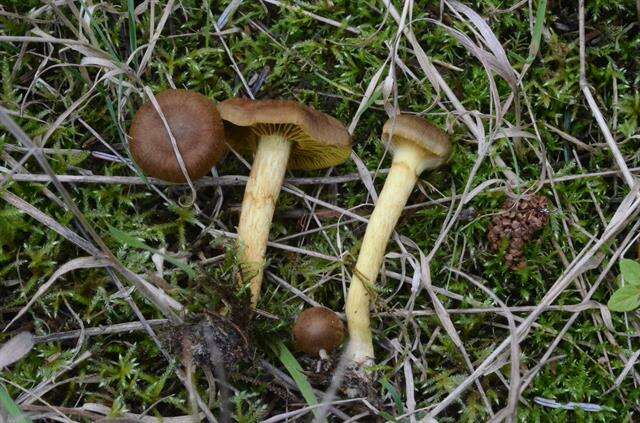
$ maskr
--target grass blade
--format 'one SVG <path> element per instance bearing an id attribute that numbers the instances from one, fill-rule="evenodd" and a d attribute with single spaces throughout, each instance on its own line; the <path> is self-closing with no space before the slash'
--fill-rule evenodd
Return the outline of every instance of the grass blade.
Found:
<path id="1" fill-rule="evenodd" d="M 547 0 L 540 0 L 538 6 L 536 14 L 536 19 L 534 28 L 533 37 L 531 43 L 529 52 L 529 56 L 527 59 L 527 63 L 531 63 L 535 58 L 538 52 L 540 45 L 542 30 L 545 17 L 546 14 Z"/>
<path id="2" fill-rule="evenodd" d="M 299 389 L 303 397 L 309 406 L 319 405 L 312 387 L 307 378 L 304 374 L 302 368 L 291 352 L 289 350 L 281 341 L 276 342 L 278 343 L 272 344 L 272 348 L 295 382 Z M 313 409 L 314 415 L 318 416 L 319 411 L 317 409 Z"/>
<path id="3" fill-rule="evenodd" d="M 136 238 L 114 227 L 109 226 L 109 232 L 111 236 L 122 244 L 126 244 L 134 248 L 143 249 L 160 255 L 169 262 L 182 270 L 191 278 L 195 278 L 196 275 L 194 270 L 190 266 L 179 260 L 147 245 L 143 242 Z"/>
<path id="4" fill-rule="evenodd" d="M 137 28 L 135 12 L 135 4 L 134 0 L 128 0 L 128 4 L 129 26 L 128 24 L 129 29 L 129 33 L 130 51 L 133 53 L 137 48 Z"/>
<path id="5" fill-rule="evenodd" d="M 5 412 L 11 418 L 7 420 L 17 423 L 29 423 L 32 421 L 25 416 L 9 395 L 4 386 L 0 383 L 0 410 Z"/>

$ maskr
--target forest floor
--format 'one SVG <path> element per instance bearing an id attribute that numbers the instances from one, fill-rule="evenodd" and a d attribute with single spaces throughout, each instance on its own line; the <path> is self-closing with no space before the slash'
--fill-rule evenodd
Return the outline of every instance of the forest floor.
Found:
<path id="1" fill-rule="evenodd" d="M 640 3 L 633 0 L 477 0 L 463 3 L 452 0 L 317 0 L 156 0 L 111 2 L 6 0 L 0 1 L 0 343 L 0 415 L 32 420 L 87 421 L 110 417 L 176 422 L 190 421 L 195 408 L 208 421 L 266 422 L 315 420 L 459 422 L 496 421 L 638 421 L 640 375 L 637 371 L 640 291 L 632 286 L 622 302 L 631 312 L 612 312 L 606 305 L 621 285 L 620 259 L 638 260 L 640 144 Z M 336 117 L 352 131 L 353 154 L 346 163 L 325 171 L 287 173 L 271 230 L 265 281 L 255 317 L 235 291 L 235 233 L 249 164 L 230 153 L 196 188 L 195 204 L 189 187 L 146 178 L 131 159 L 127 135 L 135 110 L 153 94 L 172 87 L 194 90 L 217 102 L 232 97 L 293 99 Z M 349 399 L 341 389 L 331 391 L 332 369 L 316 371 L 315 361 L 294 350 L 290 327 L 303 309 L 319 303 L 341 314 L 363 233 L 391 161 L 380 136 L 383 123 L 398 111 L 422 115 L 445 131 L 455 147 L 448 165 L 422 174 L 389 244 L 372 308 L 376 366 L 371 369 L 374 396 Z M 240 323 L 245 348 L 225 374 L 205 363 L 191 363 L 181 347 L 187 327 L 224 311 Z M 535 211 L 545 220 L 514 257 L 507 238 L 490 241 L 488 234 L 497 224 L 501 235 L 531 217 L 503 207 L 504 203 L 546 198 Z"/>

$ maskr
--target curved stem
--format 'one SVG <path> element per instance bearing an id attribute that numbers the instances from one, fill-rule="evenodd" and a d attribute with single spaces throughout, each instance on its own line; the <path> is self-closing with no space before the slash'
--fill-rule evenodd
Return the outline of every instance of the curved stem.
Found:
<path id="1" fill-rule="evenodd" d="M 352 362 L 361 367 L 372 364 L 374 354 L 370 324 L 370 299 L 384 256 L 388 241 L 417 180 L 417 176 L 421 170 L 424 157 L 410 146 L 402 146 L 395 153 L 391 168 L 369 221 L 349 289 L 346 302 L 346 312 L 350 339 L 347 353 Z"/>
<path id="2" fill-rule="evenodd" d="M 238 229 L 238 238 L 243 278 L 242 283 L 250 282 L 251 296 L 251 303 L 254 308 L 258 301 L 263 277 L 263 271 L 266 247 L 276 203 L 280 192 L 288 162 L 292 144 L 281 136 L 277 135 L 261 136 L 258 143 L 250 175 L 245 189 Z"/>

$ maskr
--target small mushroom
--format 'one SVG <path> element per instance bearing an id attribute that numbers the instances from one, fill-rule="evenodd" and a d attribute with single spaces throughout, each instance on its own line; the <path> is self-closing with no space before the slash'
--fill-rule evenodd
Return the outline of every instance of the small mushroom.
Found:
<path id="1" fill-rule="evenodd" d="M 252 306 L 256 305 L 260 295 L 266 246 L 277 199 L 280 192 L 286 170 L 315 170 L 337 165 L 348 159 L 351 151 L 350 136 L 343 124 L 334 118 L 293 101 L 275 100 L 228 99 L 218 104 L 218 109 L 225 123 L 225 131 L 230 145 L 241 153 L 253 153 L 254 157 L 249 179 L 246 186 L 238 228 L 238 237 L 243 283 L 250 282 Z"/>
<path id="2" fill-rule="evenodd" d="M 184 162 L 185 169 L 192 180 L 196 180 L 207 174 L 223 155 L 227 148 L 225 143 L 224 126 L 216 107 L 211 100 L 201 94 L 190 91 L 169 89 L 157 94 L 155 98 L 175 140 L 177 148 Z M 171 182 L 184 183 L 186 179 L 178 161 L 170 136 L 156 108 L 150 103 L 145 103 L 136 113 L 130 129 L 130 149 L 134 160 L 144 172 L 154 177 Z"/>
<path id="3" fill-rule="evenodd" d="M 382 136 L 393 155 L 392 163 L 384 185 L 369 220 L 348 292 L 346 303 L 346 313 L 350 340 L 347 355 L 355 372 L 373 363 L 374 354 L 370 322 L 370 297 L 371 287 L 375 284 L 384 256 L 387 244 L 420 174 L 425 170 L 437 168 L 446 162 L 451 152 L 451 145 L 446 135 L 439 129 L 420 117 L 402 114 L 385 122 Z"/>
<path id="4" fill-rule="evenodd" d="M 307 354 L 314 356 L 319 356 L 323 359 L 327 359 L 327 353 L 329 353 L 341 345 L 344 337 L 344 325 L 336 313 L 329 309 L 324 307 L 313 307 L 305 310 L 300 314 L 293 327 L 293 333 L 295 345 L 297 349 Z"/>

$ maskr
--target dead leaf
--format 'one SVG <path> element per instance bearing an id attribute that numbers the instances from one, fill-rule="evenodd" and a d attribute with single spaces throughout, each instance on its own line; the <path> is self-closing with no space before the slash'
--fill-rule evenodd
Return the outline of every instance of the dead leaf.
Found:
<path id="1" fill-rule="evenodd" d="M 21 332 L 0 347 L 0 369 L 18 361 L 24 357 L 30 352 L 34 345 L 34 338 L 32 334 L 28 332 Z"/>

